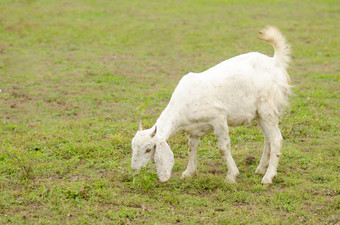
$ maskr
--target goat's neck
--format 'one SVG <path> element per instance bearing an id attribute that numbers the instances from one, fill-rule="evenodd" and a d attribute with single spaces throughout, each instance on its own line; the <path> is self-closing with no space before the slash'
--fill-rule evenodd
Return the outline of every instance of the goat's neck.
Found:
<path id="1" fill-rule="evenodd" d="M 165 140 L 169 139 L 172 136 L 178 131 L 179 125 L 178 117 L 174 112 L 170 112 L 167 107 L 161 114 L 156 123 L 154 126 L 157 126 L 157 136 Z"/>

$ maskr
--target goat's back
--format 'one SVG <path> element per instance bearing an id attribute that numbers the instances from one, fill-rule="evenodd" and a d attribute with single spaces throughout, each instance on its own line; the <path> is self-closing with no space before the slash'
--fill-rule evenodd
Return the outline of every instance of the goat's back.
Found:
<path id="1" fill-rule="evenodd" d="M 287 104 L 287 96 L 289 92 L 288 75 L 282 68 L 277 66 L 272 58 L 262 54 L 253 52 L 245 54 L 226 60 L 207 70 L 201 73 L 189 73 L 182 78 L 175 90 L 169 104 L 174 105 L 175 108 L 182 112 L 183 120 L 194 121 L 208 121 L 217 116 L 224 115 L 226 116 L 230 125 L 239 125 L 248 123 L 256 117 L 258 106 L 261 102 L 271 102 L 277 113 Z"/>

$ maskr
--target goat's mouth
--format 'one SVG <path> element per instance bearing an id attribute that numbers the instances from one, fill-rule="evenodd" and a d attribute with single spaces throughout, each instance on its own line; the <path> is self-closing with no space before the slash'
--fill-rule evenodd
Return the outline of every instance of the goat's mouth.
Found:
<path id="1" fill-rule="evenodd" d="M 131 167 L 132 175 L 136 175 L 140 173 L 140 172 L 144 172 L 150 169 L 148 162 L 147 165 L 138 167 L 139 168 L 134 167 L 136 168 L 132 168 Z"/>

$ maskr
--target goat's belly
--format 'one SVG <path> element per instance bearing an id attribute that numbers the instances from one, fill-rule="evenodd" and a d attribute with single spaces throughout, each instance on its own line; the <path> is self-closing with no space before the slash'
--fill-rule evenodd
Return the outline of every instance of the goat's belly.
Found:
<path id="1" fill-rule="evenodd" d="M 253 113 L 241 114 L 237 115 L 229 116 L 227 120 L 228 126 L 234 127 L 238 126 L 249 125 L 257 116 L 257 114 L 255 110 Z"/>
<path id="2" fill-rule="evenodd" d="M 194 124 L 182 127 L 181 131 L 182 130 L 183 130 L 190 134 L 190 135 L 197 136 L 199 137 L 211 132 L 213 130 L 213 126 L 209 124 L 205 123 L 196 123 L 198 124 Z"/>

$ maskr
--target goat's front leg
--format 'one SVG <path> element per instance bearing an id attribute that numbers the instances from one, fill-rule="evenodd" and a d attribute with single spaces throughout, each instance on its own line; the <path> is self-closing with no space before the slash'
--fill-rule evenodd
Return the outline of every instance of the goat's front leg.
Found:
<path id="1" fill-rule="evenodd" d="M 189 141 L 189 161 L 186 169 L 182 174 L 182 178 L 190 177 L 191 176 L 196 173 L 197 173 L 197 148 L 199 140 L 199 138 L 194 136 L 190 136 Z"/>
<path id="2" fill-rule="evenodd" d="M 218 147 L 220 150 L 223 157 L 226 161 L 227 166 L 228 170 L 226 181 L 230 183 L 234 183 L 236 182 L 236 178 L 239 174 L 239 171 L 231 154 L 230 148 L 230 144 L 229 131 L 227 123 L 225 120 L 223 120 L 218 122 L 216 126 L 214 126 L 214 132 L 217 137 L 218 141 L 217 142 Z"/>

